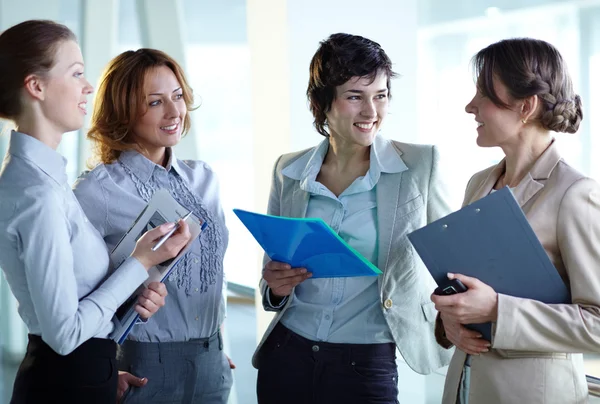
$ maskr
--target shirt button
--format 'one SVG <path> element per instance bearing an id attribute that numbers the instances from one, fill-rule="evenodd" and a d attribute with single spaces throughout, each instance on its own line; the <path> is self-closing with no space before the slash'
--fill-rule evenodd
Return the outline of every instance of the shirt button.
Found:
<path id="1" fill-rule="evenodd" d="M 195 292 L 198 292 L 200 290 L 197 288 L 195 288 Z"/>
<path id="2" fill-rule="evenodd" d="M 198 259 L 196 258 L 195 257 L 193 261 L 196 265 L 198 263 Z"/>
<path id="3" fill-rule="evenodd" d="M 312 347 L 312 351 L 314 352 L 318 352 L 319 350 L 319 346 L 317 345 L 313 345 Z"/>
<path id="4" fill-rule="evenodd" d="M 199 319 L 199 317 L 196 317 L 195 320 L 198 321 Z"/>
<path id="5" fill-rule="evenodd" d="M 384 303 L 384 307 L 387 309 L 390 309 L 393 305 L 393 304 L 392 300 L 388 298 L 389 299 L 386 299 Z"/>
<path id="6" fill-rule="evenodd" d="M 325 318 L 327 320 L 331 319 L 330 318 L 330 315 L 326 315 Z"/>

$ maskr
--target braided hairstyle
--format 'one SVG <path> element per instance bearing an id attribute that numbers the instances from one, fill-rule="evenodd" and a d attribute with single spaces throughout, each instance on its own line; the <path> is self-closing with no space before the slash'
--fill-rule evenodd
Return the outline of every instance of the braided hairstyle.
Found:
<path id="1" fill-rule="evenodd" d="M 494 77 L 499 78 L 507 88 L 512 99 L 518 100 L 537 95 L 541 103 L 540 110 L 536 119 L 543 128 L 557 132 L 576 133 L 583 118 L 582 105 L 579 95 L 575 94 L 570 76 L 563 58 L 554 46 L 544 41 L 528 38 L 516 38 L 501 41 L 488 46 L 477 53 L 474 57 L 472 62 L 475 69 L 477 84 L 480 91 L 499 107 L 506 108 L 511 107 L 500 99 L 494 89 L 493 82 Z"/>

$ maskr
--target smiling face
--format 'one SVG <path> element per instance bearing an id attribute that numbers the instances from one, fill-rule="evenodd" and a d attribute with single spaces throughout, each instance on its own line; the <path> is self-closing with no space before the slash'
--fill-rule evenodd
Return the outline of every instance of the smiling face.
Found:
<path id="1" fill-rule="evenodd" d="M 518 134 L 522 127 L 521 119 L 521 115 L 510 96 L 507 87 L 498 79 L 494 77 L 493 82 L 494 90 L 501 101 L 509 105 L 508 109 L 497 105 L 489 98 L 484 95 L 481 90 L 478 89 L 474 97 L 465 107 L 465 111 L 474 115 L 477 123 L 477 144 L 481 147 L 489 147 L 502 146 L 510 143 L 518 138 Z"/>
<path id="2" fill-rule="evenodd" d="M 151 155 L 160 154 L 167 147 L 175 146 L 181 138 L 184 120 L 187 113 L 187 109 L 181 86 L 172 70 L 166 66 L 160 66 L 150 70 L 145 74 L 144 87 L 145 100 L 143 113 L 136 122 L 133 128 L 133 137 L 136 142 Z"/>
<path id="3" fill-rule="evenodd" d="M 40 104 L 44 115 L 54 128 L 60 134 L 80 129 L 83 125 L 86 113 L 87 95 L 93 92 L 93 88 L 84 77 L 84 71 L 83 58 L 79 47 L 76 42 L 69 40 L 63 42 L 58 46 L 55 57 L 55 63 L 42 80 L 44 84 L 43 100 Z"/>
<path id="4" fill-rule="evenodd" d="M 327 123 L 330 135 L 336 142 L 362 146 L 370 146 L 373 142 L 375 136 L 378 132 L 387 113 L 389 101 L 388 97 L 387 76 L 380 72 L 373 80 L 363 77 L 354 77 L 336 88 L 336 93 L 330 109 L 327 115 Z"/>

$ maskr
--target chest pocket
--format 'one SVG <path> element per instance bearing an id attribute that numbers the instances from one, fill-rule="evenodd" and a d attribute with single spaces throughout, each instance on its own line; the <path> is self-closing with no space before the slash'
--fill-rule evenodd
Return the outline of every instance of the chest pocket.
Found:
<path id="1" fill-rule="evenodd" d="M 416 195 L 416 196 L 401 204 L 397 208 L 397 217 L 398 219 L 408 215 L 420 209 L 424 206 L 423 198 L 421 194 Z"/>

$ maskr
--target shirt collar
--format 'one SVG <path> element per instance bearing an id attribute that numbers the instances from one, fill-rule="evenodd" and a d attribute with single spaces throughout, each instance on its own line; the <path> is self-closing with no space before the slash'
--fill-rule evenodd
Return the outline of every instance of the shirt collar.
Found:
<path id="1" fill-rule="evenodd" d="M 172 148 L 169 147 L 165 149 L 168 156 L 167 164 L 165 168 L 155 163 L 139 152 L 134 150 L 130 150 L 122 152 L 119 157 L 119 161 L 130 169 L 141 181 L 146 182 L 150 180 L 153 174 L 155 169 L 162 169 L 168 172 L 173 168 L 177 173 L 181 175 L 181 168 L 175 156 Z"/>
<path id="2" fill-rule="evenodd" d="M 375 138 L 370 150 L 370 163 L 369 176 L 374 185 L 376 184 L 382 172 L 387 173 L 396 173 L 404 171 L 407 167 L 401 157 L 401 152 L 391 143 L 393 142 L 378 135 Z M 319 172 L 329 147 L 329 139 L 324 139 L 320 144 L 310 151 L 301 156 L 282 170 L 282 174 L 291 179 L 298 180 L 304 183 L 314 180 Z"/>
<path id="3" fill-rule="evenodd" d="M 32 136 L 22 133 L 13 130 L 11 133 L 8 151 L 9 154 L 23 158 L 31 162 L 52 178 L 60 185 L 64 185 L 68 183 L 66 168 L 67 160 L 55 150 Z"/>
<path id="4" fill-rule="evenodd" d="M 380 172 L 389 173 L 398 173 L 407 170 L 407 167 L 401 157 L 402 152 L 395 147 L 392 141 L 381 136 L 377 135 L 374 140 L 371 150 L 371 168 L 376 167 Z"/>

